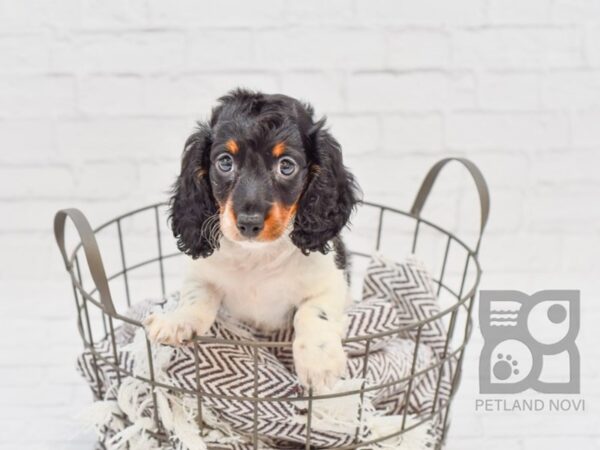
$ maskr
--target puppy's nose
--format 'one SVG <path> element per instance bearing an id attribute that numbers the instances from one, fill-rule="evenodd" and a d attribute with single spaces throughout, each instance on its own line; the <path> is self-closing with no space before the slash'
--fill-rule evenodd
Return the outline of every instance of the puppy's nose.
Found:
<path id="1" fill-rule="evenodd" d="M 237 217 L 237 226 L 240 232 L 244 237 L 251 238 L 256 237 L 260 233 L 264 226 L 264 219 L 263 215 L 259 214 L 252 214 L 240 213 Z"/>

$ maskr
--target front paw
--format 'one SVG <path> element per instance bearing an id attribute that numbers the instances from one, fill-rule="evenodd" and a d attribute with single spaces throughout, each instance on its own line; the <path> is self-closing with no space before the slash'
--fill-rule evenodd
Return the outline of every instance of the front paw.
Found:
<path id="1" fill-rule="evenodd" d="M 343 376 L 346 370 L 346 355 L 343 349 L 340 336 L 333 332 L 328 333 L 319 333 L 315 336 L 311 336 L 305 335 L 296 337 L 293 344 L 293 353 L 296 372 L 302 385 L 306 387 L 312 387 L 315 392 L 322 392 L 330 388 L 335 384 L 337 380 Z"/>
<path id="2" fill-rule="evenodd" d="M 205 320 L 197 314 L 183 313 L 185 312 L 177 310 L 163 313 L 153 313 L 146 318 L 143 323 L 148 337 L 152 342 L 176 346 L 181 345 L 198 335 L 204 335 L 212 325 L 211 321 Z"/>

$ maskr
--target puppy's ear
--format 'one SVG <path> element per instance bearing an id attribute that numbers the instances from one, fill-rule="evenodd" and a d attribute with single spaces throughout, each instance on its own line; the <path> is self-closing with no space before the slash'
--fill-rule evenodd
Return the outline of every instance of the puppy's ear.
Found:
<path id="1" fill-rule="evenodd" d="M 306 150 L 312 161 L 306 187 L 299 201 L 291 238 L 294 244 L 306 254 L 312 251 L 327 253 L 330 249 L 328 242 L 340 233 L 343 227 L 347 224 L 351 214 L 358 200 L 358 188 L 352 175 L 343 164 L 341 149 L 340 145 L 324 127 L 325 123 L 324 119 L 315 124 L 308 133 L 307 145 L 311 148 Z"/>
<path id="2" fill-rule="evenodd" d="M 217 207 L 213 195 L 209 178 L 210 152 L 212 141 L 211 130 L 208 124 L 199 123 L 197 131 L 188 138 L 185 145 L 182 159 L 181 172 L 173 187 L 173 193 L 170 203 L 170 221 L 173 233 L 177 240 L 177 245 L 179 249 L 193 258 L 206 257 L 212 254 L 218 244 L 217 240 L 211 235 L 212 228 L 218 220 Z M 206 222 L 211 216 L 210 222 Z"/>

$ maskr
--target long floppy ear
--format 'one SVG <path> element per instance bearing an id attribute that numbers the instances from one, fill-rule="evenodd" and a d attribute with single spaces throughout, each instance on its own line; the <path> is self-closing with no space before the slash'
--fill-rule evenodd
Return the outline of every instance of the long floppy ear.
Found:
<path id="1" fill-rule="evenodd" d="M 188 138 L 185 145 L 182 159 L 181 172 L 173 187 L 173 194 L 170 201 L 170 221 L 173 233 L 177 240 L 177 245 L 179 249 L 193 258 L 206 257 L 212 254 L 218 244 L 218 240 L 212 234 L 215 219 L 218 223 L 217 207 L 213 195 L 209 179 L 210 151 L 212 143 L 211 130 L 208 124 L 199 123 L 197 131 Z"/>
<path id="2" fill-rule="evenodd" d="M 329 241 L 338 235 L 347 223 L 358 200 L 358 189 L 353 176 L 343 164 L 342 154 L 340 145 L 324 127 L 325 123 L 324 119 L 315 124 L 310 131 L 307 141 L 310 148 L 308 152 L 312 161 L 308 176 L 307 186 L 299 201 L 291 238 L 294 244 L 306 254 L 312 251 L 326 253 L 330 250 Z"/>

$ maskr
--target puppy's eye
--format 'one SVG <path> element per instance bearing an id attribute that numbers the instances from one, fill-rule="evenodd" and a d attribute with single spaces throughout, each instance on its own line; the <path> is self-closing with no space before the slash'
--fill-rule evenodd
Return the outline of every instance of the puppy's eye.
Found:
<path id="1" fill-rule="evenodd" d="M 295 170 L 296 172 L 297 164 L 292 159 L 288 157 L 284 157 L 279 160 L 278 171 L 284 176 L 288 177 L 294 174 Z"/>
<path id="2" fill-rule="evenodd" d="M 223 155 L 217 159 L 216 164 L 219 170 L 223 172 L 230 172 L 233 168 L 233 159 L 230 155 L 226 154 L 224 155 Z"/>

